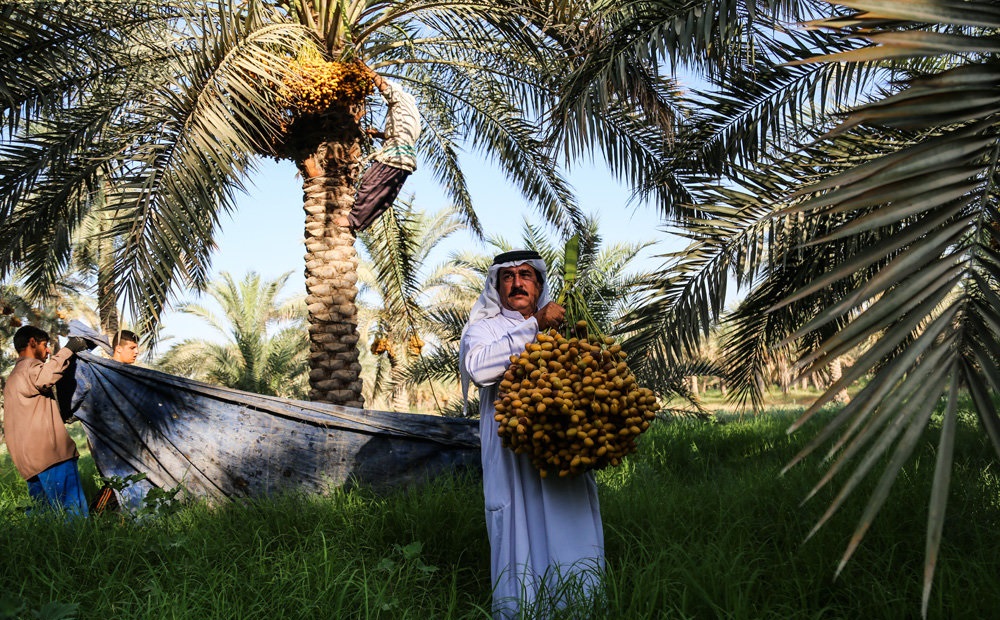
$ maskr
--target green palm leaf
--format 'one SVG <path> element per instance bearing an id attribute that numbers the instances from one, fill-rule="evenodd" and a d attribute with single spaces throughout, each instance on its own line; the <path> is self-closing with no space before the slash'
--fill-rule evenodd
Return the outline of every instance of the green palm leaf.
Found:
<path id="1" fill-rule="evenodd" d="M 301 299 L 280 300 L 279 296 L 289 277 L 287 273 L 272 281 L 265 280 L 253 272 L 247 273 L 239 283 L 229 274 L 224 272 L 206 290 L 221 310 L 221 314 L 203 304 L 186 303 L 177 307 L 180 312 L 194 316 L 211 328 L 218 340 L 186 339 L 171 346 L 157 361 L 158 367 L 169 372 L 256 393 L 303 399 L 308 394 L 308 340 L 304 323 L 305 307 Z"/>

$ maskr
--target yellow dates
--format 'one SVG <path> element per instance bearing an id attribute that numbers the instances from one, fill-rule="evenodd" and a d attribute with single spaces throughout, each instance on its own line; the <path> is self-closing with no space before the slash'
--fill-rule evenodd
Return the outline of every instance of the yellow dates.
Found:
<path id="1" fill-rule="evenodd" d="M 322 114 L 332 108 L 339 107 L 346 109 L 362 104 L 365 99 L 372 91 L 372 83 L 359 66 L 353 63 L 329 62 L 317 57 L 292 59 L 289 63 L 289 71 L 285 76 L 277 95 L 294 117 L 298 117 Z"/>
<path id="2" fill-rule="evenodd" d="M 502 444 L 516 453 L 527 455 L 542 477 L 563 477 L 574 476 L 586 471 L 620 464 L 623 458 L 636 449 L 636 440 L 649 426 L 659 408 L 655 394 L 650 390 L 639 386 L 624 360 L 625 353 L 612 336 L 587 336 L 585 324 L 578 323 L 574 337 L 567 337 L 554 330 L 539 333 L 520 355 L 511 356 L 509 366 L 499 385 L 495 416 Z"/>

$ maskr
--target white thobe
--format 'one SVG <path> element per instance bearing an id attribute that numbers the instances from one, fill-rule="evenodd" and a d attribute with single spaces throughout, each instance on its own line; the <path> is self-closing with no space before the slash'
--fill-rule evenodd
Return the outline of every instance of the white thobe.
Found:
<path id="1" fill-rule="evenodd" d="M 513 355 L 518 355 L 537 334 L 537 321 L 533 318 L 525 319 L 518 313 L 504 309 L 500 315 L 475 322 L 469 326 L 463 339 L 465 369 L 480 390 L 480 423 L 486 519 L 491 551 L 491 577 L 494 585 L 493 604 L 495 618 L 509 618 L 516 615 L 520 607 L 532 606 L 544 591 L 555 598 L 551 604 L 562 608 L 568 601 L 560 599 L 558 583 L 573 579 L 582 590 L 570 587 L 563 594 L 593 593 L 604 569 L 604 539 L 596 485 L 591 473 L 569 478 L 541 478 L 527 455 L 519 455 L 502 446 L 494 416 L 498 385 Z"/>

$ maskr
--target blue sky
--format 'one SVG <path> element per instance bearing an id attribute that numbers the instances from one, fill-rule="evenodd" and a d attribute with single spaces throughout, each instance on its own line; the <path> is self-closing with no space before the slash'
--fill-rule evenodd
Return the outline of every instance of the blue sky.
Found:
<path id="1" fill-rule="evenodd" d="M 213 273 L 228 271 L 238 279 L 253 269 L 269 280 L 291 270 L 285 295 L 304 293 L 303 260 L 303 216 L 301 182 L 292 163 L 267 161 L 262 163 L 248 194 L 239 198 L 237 210 L 230 219 L 224 218 L 213 262 Z M 597 215 L 606 242 L 653 240 L 659 243 L 642 254 L 649 265 L 660 265 L 655 255 L 684 247 L 679 240 L 664 232 L 653 207 L 647 204 L 629 205 L 630 192 L 602 166 L 585 164 L 571 171 L 569 178 L 577 192 L 579 204 L 584 212 Z M 512 240 L 519 238 L 523 220 L 541 221 L 536 212 L 528 207 L 515 188 L 486 162 L 467 155 L 462 161 L 475 207 L 486 231 L 498 233 Z M 427 170 L 419 169 L 407 181 L 402 190 L 403 196 L 414 195 L 414 205 L 425 211 L 435 211 L 447 205 L 447 197 Z M 215 338 L 199 320 L 174 312 L 164 314 L 160 351 L 178 339 L 189 337 Z M 435 258 L 443 261 L 451 249 L 466 246 L 482 249 L 482 244 L 469 235 L 460 235 L 442 249 L 445 255 Z"/>

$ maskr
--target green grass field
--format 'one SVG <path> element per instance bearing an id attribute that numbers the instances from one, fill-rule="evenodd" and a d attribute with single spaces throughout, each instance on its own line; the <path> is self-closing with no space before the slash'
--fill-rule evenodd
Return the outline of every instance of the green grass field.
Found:
<path id="1" fill-rule="evenodd" d="M 0 488 L 0 618 L 205 619 L 285 618 L 488 619 L 489 572 L 480 483 L 471 474 L 440 478 L 424 486 L 382 497 L 362 489 L 320 496 L 234 502 L 214 509 L 194 504 L 166 517 L 136 520 L 109 513 L 75 524 L 26 513 L 26 488 L 2 452 Z M 755 417 L 722 417 L 716 422 L 657 422 L 643 438 L 640 450 L 620 467 L 599 473 L 607 552 L 606 603 L 592 618 L 870 619 L 919 617 L 927 501 L 934 459 L 935 429 L 899 479 L 889 500 L 853 560 L 835 581 L 834 572 L 861 511 L 869 484 L 808 542 L 802 540 L 832 499 L 836 487 L 799 506 L 823 470 L 819 461 L 808 461 L 781 478 L 778 472 L 810 435 L 809 429 L 790 437 L 784 432 L 792 417 L 787 412 Z M 994 454 L 970 418 L 961 435 L 945 533 L 928 617 L 946 619 L 995 618 L 1000 605 L 1000 487 Z M 93 466 L 86 455 L 80 464 L 88 477 Z"/>

